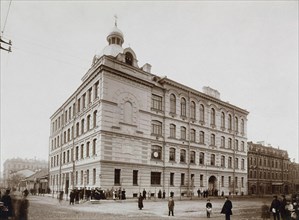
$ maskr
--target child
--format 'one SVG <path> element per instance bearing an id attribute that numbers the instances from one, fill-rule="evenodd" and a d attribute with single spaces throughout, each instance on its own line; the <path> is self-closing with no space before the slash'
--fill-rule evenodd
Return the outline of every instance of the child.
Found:
<path id="1" fill-rule="evenodd" d="M 212 204 L 208 198 L 206 205 L 207 214 L 207 218 L 211 218 L 210 217 L 212 210 Z"/>

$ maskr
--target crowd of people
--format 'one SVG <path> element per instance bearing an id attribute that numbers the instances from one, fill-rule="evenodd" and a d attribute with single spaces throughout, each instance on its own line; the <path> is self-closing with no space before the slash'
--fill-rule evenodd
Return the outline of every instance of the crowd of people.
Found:
<path id="1" fill-rule="evenodd" d="M 12 218 L 20 220 L 27 220 L 28 218 L 28 214 L 29 202 L 27 198 L 29 192 L 26 188 L 22 193 L 21 197 L 14 196 L 13 198 L 10 194 L 10 189 L 7 189 L 2 197 L 0 193 L 1 200 L 0 205 L 0 219 L 3 220 L 12 219 Z"/>
<path id="2" fill-rule="evenodd" d="M 299 196 L 297 193 L 297 195 L 288 200 L 286 199 L 285 195 L 282 195 L 279 199 L 276 195 L 274 196 L 270 206 L 267 206 L 265 202 L 263 206 L 262 207 L 262 216 L 261 216 L 263 220 L 270 219 L 271 214 L 273 215 L 273 219 L 276 220 L 299 220 Z"/>

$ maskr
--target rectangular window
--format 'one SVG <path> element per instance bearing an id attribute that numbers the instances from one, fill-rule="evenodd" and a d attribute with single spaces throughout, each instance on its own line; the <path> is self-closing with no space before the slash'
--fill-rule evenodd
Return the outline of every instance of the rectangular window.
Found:
<path id="1" fill-rule="evenodd" d="M 203 175 L 201 173 L 200 178 L 200 186 L 203 187 Z"/>
<path id="2" fill-rule="evenodd" d="M 97 99 L 98 97 L 98 92 L 99 82 L 96 82 L 94 86 L 94 99 Z"/>
<path id="3" fill-rule="evenodd" d="M 152 121 L 152 134 L 162 136 L 162 123 L 158 121 Z"/>
<path id="4" fill-rule="evenodd" d="M 170 186 L 174 186 L 174 173 L 170 173 L 170 183 L 169 181 Z"/>
<path id="5" fill-rule="evenodd" d="M 92 151 L 93 149 L 92 154 L 95 155 L 96 155 L 96 141 L 98 140 L 94 139 L 93 142 L 93 147 Z"/>
<path id="6" fill-rule="evenodd" d="M 91 142 L 87 142 L 86 147 L 86 157 L 89 157 L 89 149 L 90 145 L 89 147 L 90 143 Z"/>
<path id="7" fill-rule="evenodd" d="M 161 185 L 161 172 L 151 172 L 151 185 Z"/>
<path id="8" fill-rule="evenodd" d="M 77 145 L 76 150 L 75 155 L 76 153 L 75 158 L 77 161 L 79 158 L 79 147 Z"/>
<path id="9" fill-rule="evenodd" d="M 224 187 L 224 176 L 221 176 L 221 187 Z"/>
<path id="10" fill-rule="evenodd" d="M 81 172 L 80 184 L 83 185 L 84 174 L 82 169 Z"/>
<path id="11" fill-rule="evenodd" d="M 231 177 L 230 175 L 228 178 L 229 187 L 231 187 L 232 186 Z"/>
<path id="12" fill-rule="evenodd" d="M 81 104 L 80 106 L 81 101 L 80 97 L 77 102 L 77 112 L 79 113 L 81 109 Z"/>
<path id="13" fill-rule="evenodd" d="M 77 186 L 78 184 L 78 171 L 76 171 L 75 176 L 75 180 Z"/>
<path id="14" fill-rule="evenodd" d="M 88 91 L 88 104 L 92 103 L 91 102 L 91 99 L 92 89 L 91 87 Z"/>
<path id="15" fill-rule="evenodd" d="M 163 97 L 152 94 L 152 109 L 157 110 L 163 111 L 162 110 L 162 98 Z"/>
<path id="16" fill-rule="evenodd" d="M 181 173 L 181 186 L 184 186 L 185 184 L 185 174 L 183 173 Z"/>
<path id="17" fill-rule="evenodd" d="M 67 163 L 71 162 L 70 161 L 70 154 L 69 156 L 70 151 L 68 149 L 67 151 Z"/>
<path id="18" fill-rule="evenodd" d="M 114 185 L 120 185 L 120 181 L 121 169 L 115 169 L 114 174 Z"/>
<path id="19" fill-rule="evenodd" d="M 89 184 L 89 170 L 87 170 L 86 173 L 86 184 Z"/>
<path id="20" fill-rule="evenodd" d="M 84 93 L 82 97 L 82 105 L 84 109 L 86 106 L 86 94 Z"/>
<path id="21" fill-rule="evenodd" d="M 82 143 L 81 148 L 81 159 L 85 158 L 84 157 L 84 145 Z"/>
<path id="22" fill-rule="evenodd" d="M 71 107 L 69 107 L 69 121 L 71 118 Z"/>
<path id="23" fill-rule="evenodd" d="M 235 187 L 238 187 L 238 177 L 235 177 Z"/>
<path id="24" fill-rule="evenodd" d="M 241 187 L 244 187 L 244 177 L 241 177 Z"/>
<path id="25" fill-rule="evenodd" d="M 138 185 L 138 170 L 133 170 L 133 185 Z"/>
<path id="26" fill-rule="evenodd" d="M 93 172 L 93 185 L 97 184 L 96 183 L 96 169 L 94 167 Z"/>

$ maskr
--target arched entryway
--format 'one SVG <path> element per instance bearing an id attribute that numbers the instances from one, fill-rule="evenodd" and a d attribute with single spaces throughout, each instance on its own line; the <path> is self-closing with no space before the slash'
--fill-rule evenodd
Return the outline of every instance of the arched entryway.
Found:
<path id="1" fill-rule="evenodd" d="M 217 182 L 217 178 L 214 176 L 210 176 L 212 177 L 209 177 L 208 183 L 208 187 L 209 195 L 212 195 L 217 196 L 218 194 Z"/>

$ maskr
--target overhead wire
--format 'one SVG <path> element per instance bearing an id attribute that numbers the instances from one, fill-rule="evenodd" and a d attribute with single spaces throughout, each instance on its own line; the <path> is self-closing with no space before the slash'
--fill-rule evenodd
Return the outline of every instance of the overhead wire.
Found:
<path id="1" fill-rule="evenodd" d="M 11 5 L 12 1 L 13 0 L 10 0 L 9 7 L 8 5 L 8 10 L 4 23 L 3 30 L 1 31 L 3 35 L 5 30 L 5 29 L 8 17 Z"/>

